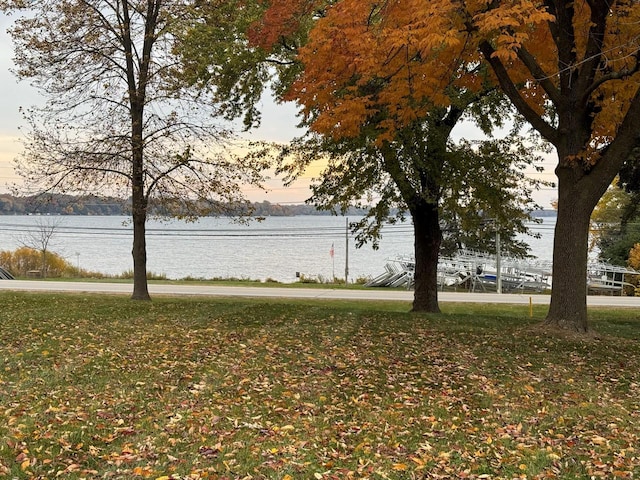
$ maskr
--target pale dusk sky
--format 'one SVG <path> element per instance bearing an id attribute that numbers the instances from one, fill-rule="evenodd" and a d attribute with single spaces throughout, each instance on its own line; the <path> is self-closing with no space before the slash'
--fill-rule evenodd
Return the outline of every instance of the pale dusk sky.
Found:
<path id="1" fill-rule="evenodd" d="M 27 82 L 19 82 L 10 70 L 13 69 L 13 44 L 6 30 L 12 23 L 12 18 L 0 13 L 0 86 L 2 90 L 0 97 L 0 193 L 7 193 L 13 183 L 20 182 L 20 178 L 14 173 L 13 161 L 22 150 L 20 126 L 25 126 L 19 109 L 37 104 L 41 99 L 39 92 Z M 254 140 L 286 142 L 303 133 L 297 128 L 296 105 L 290 104 L 278 105 L 269 98 L 265 98 L 262 107 L 262 125 L 257 129 L 247 133 L 242 133 L 242 136 Z M 273 203 L 303 203 L 309 196 L 308 179 L 319 172 L 319 166 L 315 166 L 299 182 L 286 189 L 279 179 L 272 178 L 265 184 L 267 191 L 251 188 L 246 189 L 246 196 L 253 201 L 267 200 Z"/>
<path id="2" fill-rule="evenodd" d="M 22 148 L 20 140 L 22 134 L 19 129 L 24 123 L 19 109 L 37 104 L 41 98 L 37 90 L 33 88 L 26 82 L 19 82 L 10 70 L 13 68 L 13 46 L 10 38 L 6 31 L 13 19 L 0 13 L 0 84 L 2 91 L 0 98 L 0 193 L 8 193 L 10 185 L 21 180 L 14 174 L 13 159 L 18 156 Z M 262 105 L 262 127 L 242 135 L 253 140 L 286 142 L 301 134 L 301 130 L 297 129 L 296 106 L 292 104 L 278 105 L 269 98 L 265 98 Z M 292 186 L 285 188 L 279 179 L 273 178 L 266 183 L 267 192 L 253 188 L 245 190 L 247 197 L 253 201 L 267 200 L 273 203 L 303 203 L 309 195 L 308 185 L 310 178 L 318 174 L 321 165 L 317 164 L 302 179 Z M 536 193 L 534 197 L 538 203 L 546 209 L 550 208 L 550 202 L 558 196 L 554 189 L 546 189 Z M 455 131 L 457 137 L 478 138 L 478 131 L 470 125 L 464 125 Z M 554 156 L 544 162 L 548 170 L 542 178 L 546 180 L 555 180 L 553 173 Z"/>

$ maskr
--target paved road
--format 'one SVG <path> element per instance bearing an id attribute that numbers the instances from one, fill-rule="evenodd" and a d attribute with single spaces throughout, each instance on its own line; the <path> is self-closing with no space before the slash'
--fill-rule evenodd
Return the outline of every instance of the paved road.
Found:
<path id="1" fill-rule="evenodd" d="M 241 287 L 229 286 L 149 284 L 150 295 L 177 296 L 219 296 L 230 297 L 234 296 L 251 297 L 326 299 L 382 300 L 401 301 L 411 302 L 414 292 L 393 290 L 381 288 L 361 290 L 352 290 L 336 288 L 322 288 Z M 131 284 L 111 283 L 39 281 L 35 280 L 0 280 L 0 290 L 101 293 L 116 294 L 130 294 L 132 290 Z M 536 295 L 448 292 L 440 292 L 439 300 L 443 302 L 530 304 L 530 300 L 533 304 L 548 304 L 550 297 L 546 295 Z M 588 296 L 588 306 L 640 307 L 640 297 Z"/>

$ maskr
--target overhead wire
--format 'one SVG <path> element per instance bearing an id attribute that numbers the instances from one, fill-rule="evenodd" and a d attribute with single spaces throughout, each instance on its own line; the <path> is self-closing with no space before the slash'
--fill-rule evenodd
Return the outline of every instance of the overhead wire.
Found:
<path id="1" fill-rule="evenodd" d="M 224 238 L 247 239 L 279 237 L 279 238 L 332 237 L 344 236 L 345 231 L 344 227 L 338 226 L 292 227 L 267 228 L 261 227 L 253 228 L 247 225 L 246 230 L 239 226 L 235 228 L 177 228 L 147 227 L 146 234 L 150 237 L 159 237 Z M 127 237 L 132 235 L 131 229 L 124 227 L 92 227 L 64 226 L 60 225 L 55 227 L 55 235 L 62 237 L 92 236 L 115 237 Z M 396 236 L 413 235 L 413 227 L 411 223 L 387 224 L 382 227 L 382 236 Z M 24 234 L 37 233 L 41 228 L 37 225 L 28 225 L 16 223 L 0 223 L 0 228 L 5 232 L 12 232 Z M 539 231 L 549 231 L 554 229 L 554 225 L 544 225 L 533 223 L 528 226 L 532 233 Z"/>

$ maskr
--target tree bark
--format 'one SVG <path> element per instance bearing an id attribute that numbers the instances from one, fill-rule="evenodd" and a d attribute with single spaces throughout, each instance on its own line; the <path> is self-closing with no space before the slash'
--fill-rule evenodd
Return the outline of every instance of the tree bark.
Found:
<path id="1" fill-rule="evenodd" d="M 146 238 L 146 226 L 148 198 L 145 192 L 144 169 L 144 148 L 142 140 L 142 133 L 143 111 L 142 102 L 132 102 L 132 204 L 133 238 L 133 244 L 132 253 L 134 269 L 134 282 L 132 300 L 150 300 L 150 296 L 148 291 L 147 272 Z"/>
<path id="2" fill-rule="evenodd" d="M 47 250 L 45 249 L 43 249 L 42 254 L 42 278 L 46 278 L 47 276 L 47 258 L 46 260 L 47 254 Z"/>
<path id="3" fill-rule="evenodd" d="M 593 207 L 585 202 L 578 195 L 572 196 L 569 192 L 576 190 L 564 184 L 563 188 L 559 188 L 558 211 L 554 241 L 552 289 L 550 307 L 545 322 L 549 326 L 580 332 L 586 332 L 588 328 L 587 304 L 586 300 L 587 290 L 587 269 L 589 220 Z"/>
<path id="4" fill-rule="evenodd" d="M 151 53 L 155 38 L 154 34 L 161 2 L 148 0 L 145 27 L 145 37 L 142 50 L 142 56 L 138 59 L 138 69 L 134 66 L 135 50 L 131 37 L 129 5 L 125 1 L 122 5 L 122 11 L 125 27 L 123 42 L 127 54 L 126 63 L 127 82 L 129 87 L 129 98 L 131 122 L 132 170 L 131 176 L 132 194 L 133 242 L 132 252 L 134 268 L 134 283 L 132 299 L 137 300 L 150 300 L 147 278 L 146 235 L 146 226 L 148 199 L 145 189 L 144 158 L 144 112 Z"/>
<path id="5" fill-rule="evenodd" d="M 421 312 L 440 313 L 438 301 L 438 289 L 437 272 L 439 253 L 442 237 L 439 221 L 438 205 L 425 202 L 419 202 L 419 206 L 411 210 L 414 226 L 414 243 L 415 265 L 414 277 L 415 281 L 413 306 L 412 311 Z"/>
<path id="6" fill-rule="evenodd" d="M 558 177 L 558 214 L 556 224 L 553 249 L 553 271 L 551 301 L 545 322 L 549 326 L 583 333 L 587 331 L 587 269 L 589 246 L 589 222 L 594 208 L 606 188 L 597 184 L 585 185 L 588 179 L 580 167 L 559 167 L 555 169 Z M 602 185 L 608 185 L 606 177 L 599 180 Z"/>
<path id="7" fill-rule="evenodd" d="M 148 291 L 147 272 L 146 238 L 146 225 L 148 200 L 144 190 L 144 180 L 143 167 L 144 153 L 141 138 L 142 108 L 138 108 L 132 116 L 133 120 L 132 179 L 132 210 L 133 232 L 133 246 L 132 250 L 134 277 L 133 293 L 131 298 L 135 300 L 150 300 L 150 296 Z"/>
<path id="8" fill-rule="evenodd" d="M 146 239 L 146 208 L 142 211 L 134 206 L 132 215 L 133 219 L 133 246 L 132 250 L 134 278 L 133 292 L 131 298 L 134 300 L 150 300 L 150 296 L 148 290 L 147 272 Z"/>

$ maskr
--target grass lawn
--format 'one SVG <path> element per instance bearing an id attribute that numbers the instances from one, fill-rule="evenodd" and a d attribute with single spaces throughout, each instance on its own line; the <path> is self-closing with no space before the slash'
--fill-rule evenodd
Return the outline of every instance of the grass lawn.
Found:
<path id="1" fill-rule="evenodd" d="M 157 298 L 151 303 L 133 302 L 123 296 L 11 293 L 0 293 L 0 478 L 81 479 L 302 479 L 559 478 L 566 479 L 640 477 L 640 314 L 637 310 L 590 310 L 594 337 L 554 337 L 536 327 L 547 309 L 536 306 L 533 319 L 528 318 L 528 307 L 445 304 L 443 315 L 408 314 L 408 303 L 390 303 L 190 298 Z"/>

